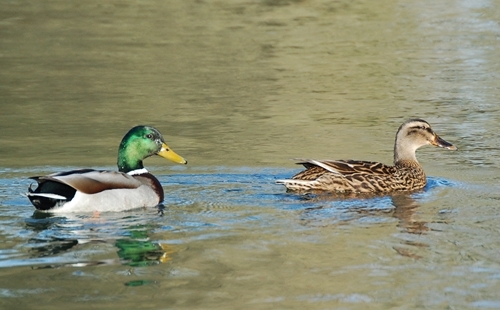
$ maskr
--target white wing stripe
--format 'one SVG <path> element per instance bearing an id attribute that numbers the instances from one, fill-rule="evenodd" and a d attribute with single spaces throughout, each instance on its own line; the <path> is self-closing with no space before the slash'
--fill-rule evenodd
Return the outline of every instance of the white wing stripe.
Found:
<path id="1" fill-rule="evenodd" d="M 339 171 L 334 168 L 319 161 L 315 160 L 309 160 L 309 162 L 325 169 L 326 170 L 339 175 L 342 175 Z"/>
<path id="2" fill-rule="evenodd" d="M 27 196 L 42 197 L 50 198 L 52 199 L 67 200 L 67 198 L 63 196 L 55 194 L 47 193 L 27 193 Z"/>

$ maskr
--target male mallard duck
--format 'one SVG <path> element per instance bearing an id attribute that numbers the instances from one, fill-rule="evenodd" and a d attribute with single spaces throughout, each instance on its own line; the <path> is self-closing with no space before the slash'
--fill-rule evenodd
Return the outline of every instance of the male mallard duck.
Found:
<path id="1" fill-rule="evenodd" d="M 401 125 L 397 131 L 394 149 L 394 166 L 388 166 L 381 163 L 355 160 L 331 160 L 321 161 L 308 159 L 300 160 L 299 164 L 305 165 L 306 169 L 291 178 L 293 179 L 277 180 L 276 183 L 285 185 L 289 191 L 326 191 L 344 194 L 371 193 L 386 193 L 398 191 L 410 191 L 423 188 L 426 184 L 426 177 L 423 169 L 416 159 L 415 151 L 422 146 L 429 144 L 455 151 L 457 148 L 437 135 L 426 121 L 419 119 L 410 119 Z"/>
<path id="2" fill-rule="evenodd" d="M 108 171 L 88 169 L 83 169 L 57 173 L 46 176 L 30 177 L 38 182 L 38 187 L 33 191 L 30 186 L 27 195 L 34 206 L 39 210 L 54 212 L 81 212 L 104 211 L 122 211 L 140 207 L 156 206 L 164 200 L 163 188 L 157 178 L 147 171 L 143 165 L 143 160 L 153 155 L 158 155 L 177 163 L 186 165 L 187 161 L 178 155 L 166 145 L 161 134 L 157 129 L 147 126 L 135 126 L 125 135 L 120 144 L 118 152 L 118 171 Z"/>

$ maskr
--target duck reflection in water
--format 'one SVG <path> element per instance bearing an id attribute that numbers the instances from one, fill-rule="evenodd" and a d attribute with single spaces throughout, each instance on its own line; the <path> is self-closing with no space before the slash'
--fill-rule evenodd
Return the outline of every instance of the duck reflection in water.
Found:
<path id="1" fill-rule="evenodd" d="M 422 191 L 401 193 L 389 196 L 366 196 L 362 198 L 358 197 L 340 197 L 333 195 L 314 195 L 310 194 L 302 195 L 301 199 L 306 200 L 310 203 L 321 204 L 320 206 L 305 209 L 304 214 L 306 216 L 308 225 L 323 226 L 326 219 L 329 223 L 325 225 L 327 226 L 337 223 L 347 222 L 363 218 L 361 222 L 380 223 L 386 223 L 384 218 L 391 216 L 398 220 L 397 227 L 406 233 L 414 235 L 420 235 L 425 233 L 430 230 L 425 221 L 419 219 L 417 214 L 420 204 L 411 196 Z M 407 238 L 401 234 L 399 244 L 392 246 L 393 250 L 400 255 L 415 259 L 422 258 L 417 254 L 420 248 L 428 248 L 427 244 L 421 242 L 415 241 L 413 237 Z"/>
<path id="2" fill-rule="evenodd" d="M 29 251 L 29 259 L 34 259 L 34 262 L 41 258 L 50 263 L 40 265 L 36 264 L 33 269 L 54 268 L 65 266 L 79 267 L 101 265 L 114 265 L 119 264 L 131 266 L 149 266 L 170 261 L 173 253 L 177 252 L 176 248 L 168 244 L 154 242 L 149 240 L 150 231 L 155 229 L 154 225 L 148 224 L 140 224 L 132 221 L 128 227 L 119 227 L 119 225 L 113 229 L 109 228 L 111 222 L 126 220 L 126 218 L 116 219 L 98 219 L 86 217 L 66 217 L 37 211 L 30 217 L 25 220 L 25 227 L 37 234 L 28 241 Z M 102 259 L 96 260 L 86 259 L 84 255 L 74 255 L 79 257 L 77 261 L 69 260 L 64 253 L 85 253 L 89 246 L 98 248 L 101 243 L 106 249 L 110 243 L 117 249 L 116 253 L 119 258 Z M 131 237 L 123 237 L 127 235 Z"/>
<path id="3" fill-rule="evenodd" d="M 399 220 L 398 227 L 403 228 L 406 232 L 414 234 L 421 234 L 429 230 L 426 222 L 418 219 L 416 212 L 420 206 L 410 195 L 406 194 L 400 194 L 391 196 L 391 200 L 395 208 L 392 216 Z"/>
<path id="4" fill-rule="evenodd" d="M 351 215 L 352 213 L 364 216 L 391 215 L 398 220 L 398 227 L 411 234 L 422 234 L 429 230 L 425 221 L 419 220 L 416 214 L 420 205 L 412 196 L 416 192 L 400 193 L 388 196 L 376 195 L 367 195 L 345 196 L 334 195 L 330 193 L 318 192 L 313 194 L 311 192 L 300 196 L 300 199 L 309 203 L 320 204 L 319 206 L 311 207 L 305 209 L 308 220 L 321 218 L 322 222 L 325 218 L 325 213 L 331 217 L 335 217 L 341 220 L 349 221 L 359 217 Z M 392 206 L 389 205 L 389 199 Z M 320 216 L 317 212 L 321 212 Z"/>

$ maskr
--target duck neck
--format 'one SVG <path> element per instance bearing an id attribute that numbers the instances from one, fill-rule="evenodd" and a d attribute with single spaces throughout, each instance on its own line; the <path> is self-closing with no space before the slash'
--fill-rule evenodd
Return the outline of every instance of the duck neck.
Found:
<path id="1" fill-rule="evenodd" d="M 419 165 L 418 161 L 417 161 L 415 153 L 416 149 L 414 146 L 409 143 L 405 143 L 397 138 L 396 139 L 394 150 L 394 165 L 396 165 L 404 163 L 411 163 Z"/>
<path id="2" fill-rule="evenodd" d="M 117 163 L 119 171 L 122 172 L 127 173 L 134 170 L 142 169 L 144 168 L 142 160 L 138 159 L 138 157 L 136 153 L 127 148 L 120 148 L 118 154 L 118 159 Z"/>

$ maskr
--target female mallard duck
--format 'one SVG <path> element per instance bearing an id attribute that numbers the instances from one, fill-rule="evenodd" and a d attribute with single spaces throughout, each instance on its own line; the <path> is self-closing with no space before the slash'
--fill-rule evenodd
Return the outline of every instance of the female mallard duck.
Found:
<path id="1" fill-rule="evenodd" d="M 157 129 L 147 126 L 135 126 L 125 135 L 120 144 L 118 152 L 118 171 L 108 171 L 88 169 L 83 169 L 57 173 L 46 176 L 30 177 L 38 182 L 38 187 L 33 191 L 30 186 L 27 195 L 31 202 L 38 210 L 54 212 L 81 212 L 104 211 L 122 211 L 140 207 L 156 206 L 162 202 L 164 198 L 163 188 L 157 178 L 147 171 L 143 165 L 143 160 L 153 155 L 158 155 L 177 163 L 186 165 L 187 161 L 178 155 L 167 146 L 161 134 Z"/>
<path id="2" fill-rule="evenodd" d="M 305 159 L 298 162 L 307 168 L 291 178 L 293 179 L 277 180 L 276 183 L 285 185 L 289 191 L 326 191 L 344 194 L 385 193 L 400 191 L 410 191 L 423 188 L 426 184 L 426 176 L 415 155 L 417 149 L 425 145 L 432 145 L 456 151 L 456 147 L 441 138 L 433 131 L 428 123 L 421 119 L 410 119 L 401 125 L 397 131 L 394 149 L 394 166 L 388 166 L 381 163 L 355 160 L 330 160 L 322 161 Z"/>

